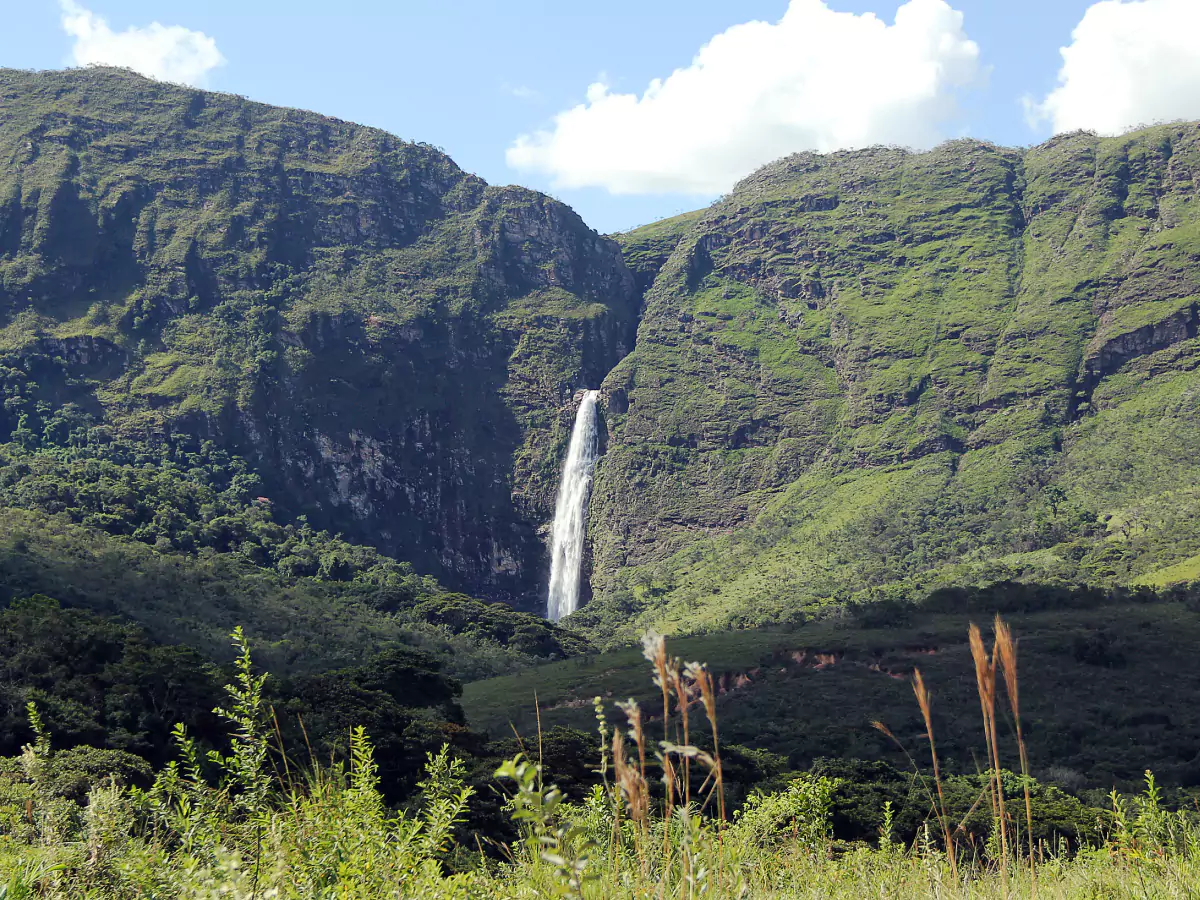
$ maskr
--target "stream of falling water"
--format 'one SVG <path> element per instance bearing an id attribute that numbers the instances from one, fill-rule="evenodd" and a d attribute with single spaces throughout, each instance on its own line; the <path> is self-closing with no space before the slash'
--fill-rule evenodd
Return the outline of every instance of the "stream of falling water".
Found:
<path id="1" fill-rule="evenodd" d="M 578 610 L 587 510 L 593 473 L 599 451 L 597 403 L 599 391 L 590 390 L 585 392 L 576 415 L 558 492 L 552 532 L 551 569 L 546 617 L 555 622 Z"/>

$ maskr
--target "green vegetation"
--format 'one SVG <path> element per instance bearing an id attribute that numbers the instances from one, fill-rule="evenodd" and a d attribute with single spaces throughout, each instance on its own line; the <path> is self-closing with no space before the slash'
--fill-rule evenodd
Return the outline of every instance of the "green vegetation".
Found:
<path id="1" fill-rule="evenodd" d="M 447 746 L 428 754 L 416 804 L 400 812 L 386 806 L 371 740 L 362 727 L 349 730 L 332 762 L 290 759 L 266 701 L 270 677 L 257 673 L 239 629 L 234 635 L 239 654 L 216 714 L 229 730 L 228 746 L 203 755 L 183 725 L 171 733 L 180 758 L 153 773 L 112 752 L 81 753 L 56 748 L 35 702 L 27 710 L 33 738 L 18 757 L 0 760 L 0 888 L 6 897 L 92 898 L 178 897 L 376 898 L 665 897 L 971 897 L 1188 896 L 1200 869 L 1200 825 L 1190 812 L 1170 810 L 1152 775 L 1136 797 L 1112 793 L 1106 808 L 1094 807 L 1001 768 L 995 756 L 974 779 L 939 776 L 937 767 L 914 763 L 905 791 L 887 773 L 842 767 L 840 774 L 790 773 L 779 790 L 753 793 L 734 808 L 725 806 L 723 743 L 692 737 L 687 709 L 716 731 L 716 684 L 704 666 L 670 658 L 661 639 L 647 641 L 646 656 L 658 681 L 664 718 L 656 723 L 633 701 L 623 707 L 629 731 L 602 718 L 591 748 L 600 782 L 584 798 L 569 800 L 526 755 L 519 754 L 495 768 L 514 829 L 490 837 L 464 832 L 481 797 L 467 782 L 467 766 Z M 1015 651 L 998 619 L 996 645 L 977 648 L 976 673 L 986 723 L 1004 705 L 1018 711 Z M 879 820 L 873 834 L 849 841 L 834 837 L 840 817 L 860 818 L 867 809 Z M 920 678 L 916 697 L 927 708 Z"/>
<path id="2" fill-rule="evenodd" d="M 904 771 L 906 756 L 870 723 L 881 719 L 913 754 L 920 745 L 925 727 L 911 698 L 910 675 L 918 667 L 935 688 L 934 720 L 944 771 L 970 777 L 977 771 L 980 750 L 975 722 L 978 703 L 974 685 L 959 676 L 972 666 L 966 631 L 971 620 L 986 622 L 999 610 L 1021 637 L 1022 705 L 1032 771 L 1041 783 L 1092 793 L 1093 802 L 1114 787 L 1133 791 L 1149 766 L 1167 787 L 1191 790 L 1200 785 L 1200 720 L 1192 702 L 1200 688 L 1194 657 L 1200 635 L 1200 588 L 1103 592 L 1010 584 L 979 591 L 947 590 L 919 604 L 880 602 L 864 605 L 852 616 L 781 628 L 716 632 L 672 640 L 674 651 L 688 658 L 706 659 L 717 682 L 722 741 L 777 755 L 781 767 L 804 771 L 823 759 L 876 761 Z M 573 658 L 509 676 L 472 682 L 465 687 L 463 703 L 470 724 L 501 738 L 513 727 L 526 736 L 541 727 L 589 727 L 594 695 L 610 703 L 632 697 L 649 707 L 655 696 L 639 652 L 629 649 Z M 1000 737 L 1005 758 L 1013 759 L 1017 749 L 1006 732 Z"/>
<path id="3" fill-rule="evenodd" d="M 786 158 L 749 177 L 713 207 L 604 239 L 561 204 L 530 190 L 488 187 L 433 148 L 343 122 L 93 68 L 62 73 L 0 72 L 0 898 L 419 897 L 1190 896 L 1200 873 L 1195 645 L 1200 641 L 1200 137 L 1195 125 L 1160 126 L 1115 139 L 1070 134 L 1024 152 L 960 140 L 919 155 L 889 148 Z M 606 439 L 590 512 L 592 602 L 564 628 L 540 619 L 547 523 L 577 390 L 602 385 Z M 1019 711 L 1015 647 L 999 620 L 990 653 L 971 623 L 1001 612 L 1022 635 Z M 647 658 L 627 647 L 650 627 L 679 635 L 685 666 L 650 638 Z M 247 640 L 274 677 L 251 665 Z"/>
<path id="4" fill-rule="evenodd" d="M 0 613 L 0 755 L 17 755 L 33 737 L 26 712 L 30 702 L 39 709 L 39 729 L 59 750 L 72 752 L 82 759 L 111 759 L 142 775 L 175 759 L 172 727 L 184 727 L 203 752 L 223 747 L 227 731 L 213 711 L 222 698 L 229 667 L 216 667 L 189 649 L 157 644 L 140 628 L 79 610 L 66 610 L 45 597 L 20 600 Z M 262 696 L 278 714 L 274 726 L 290 745 L 307 747 L 324 758 L 338 749 L 352 725 L 364 725 L 375 735 L 381 789 L 392 803 L 410 797 L 427 753 L 447 742 L 465 753 L 486 754 L 484 741 L 463 727 L 459 682 L 443 674 L 435 658 L 396 644 L 377 651 L 353 666 L 271 680 Z"/>
<path id="5" fill-rule="evenodd" d="M 561 393 L 590 372 L 596 380 L 612 363 L 584 346 L 590 336 L 621 334 L 630 290 L 614 245 L 596 239 L 570 211 L 528 191 L 489 188 L 431 148 L 323 117 L 149 81 L 127 71 L 93 68 L 59 73 L 0 72 L 0 394 L 0 604 L 36 594 L 140 623 L 157 642 L 187 644 L 209 659 L 226 660 L 228 629 L 244 624 L 274 669 L 291 674 L 349 667 L 398 642 L 430 652 L 461 678 L 493 674 L 578 650 L 584 643 L 533 615 L 447 591 L 445 585 L 475 588 L 492 600 L 522 600 L 544 554 L 532 531 L 546 504 L 546 456 L 558 446 Z"/>
<path id="6" fill-rule="evenodd" d="M 1109 586 L 1189 580 L 1200 544 L 1198 339 L 1200 284 L 1200 210 L 1194 191 L 1200 148 L 1195 125 L 1180 123 L 1109 139 L 1074 133 L 1022 152 L 963 139 L 920 154 L 885 148 L 785 158 L 748 177 L 711 209 L 619 236 L 631 269 L 652 274 L 635 349 L 607 378 L 609 446 L 598 470 L 589 526 L 594 545 L 593 604 L 573 620 L 602 641 L 630 642 L 648 627 L 679 633 L 800 621 L 832 606 L 890 598 L 909 599 L 946 587 L 1018 581 Z"/>
<path id="7" fill-rule="evenodd" d="M 577 388 L 603 381 L 608 439 L 591 506 L 593 604 L 573 624 L 602 645 L 632 641 L 649 625 L 674 633 L 799 621 L 828 607 L 1009 580 L 1113 586 L 1192 577 L 1186 563 L 1200 553 L 1197 412 L 1197 135 L 1190 125 L 1161 126 L 1111 140 L 1072 134 L 1025 152 L 958 140 L 921 155 L 890 149 L 786 158 L 751 176 L 713 207 L 602 240 L 566 208 L 529 190 L 488 187 L 432 148 L 332 119 L 151 82 L 117 70 L 0 74 L 6 113 L 0 128 L 0 369 L 6 398 L 0 424 L 6 504 L 106 534 L 211 565 L 205 554 L 234 557 L 289 591 L 338 597 L 290 603 L 312 619 L 331 606 L 372 633 L 378 610 L 423 629 L 408 612 L 437 585 L 538 612 L 546 562 L 543 539 Z M 198 625 L 209 654 L 234 620 L 273 643 L 284 640 L 241 610 Z M 39 592 L 77 602 L 68 586 L 22 582 L 9 596 Z M 112 597 L 89 605 L 152 620 Z"/>
<path id="8" fill-rule="evenodd" d="M 270 499 L 258 496 L 260 481 L 241 460 L 180 434 L 156 448 L 115 437 L 100 427 L 65 430 L 62 445 L 40 439 L 0 446 L 0 478 L 8 508 L 0 509 L 0 599 L 41 593 L 102 612 L 117 613 L 144 624 L 160 641 L 189 643 L 213 659 L 224 656 L 224 630 L 242 621 L 263 644 L 266 658 L 278 669 L 312 669 L 349 662 L 389 641 L 405 641 L 442 656 L 456 674 L 473 678 L 582 649 L 583 642 L 532 615 L 446 592 L 434 581 L 375 551 L 312 528 L 304 519 L 282 525 Z M 36 435 L 52 434 L 64 418 L 60 409 Z M 23 414 L 22 422 L 42 422 Z"/>
<path id="9" fill-rule="evenodd" d="M 703 216 L 704 210 L 698 210 L 655 222 L 628 232 L 617 234 L 612 236 L 619 244 L 626 264 L 634 275 L 640 292 L 644 294 L 653 283 L 659 272 L 689 230 Z"/>
<path id="10" fill-rule="evenodd" d="M 458 590 L 528 608 L 539 605 L 545 551 L 535 531 L 551 514 L 558 454 L 569 430 L 571 391 L 600 381 L 632 343 L 636 296 L 616 244 L 595 235 L 570 209 L 530 190 L 489 187 L 433 148 L 327 117 L 154 82 L 121 70 L 93 68 L 63 72 L 0 72 L 0 374 L 4 395 L 0 440 L 36 454 L 72 449 L 53 464 L 10 453 L 6 465 L 34 470 L 17 473 L 20 507 L 62 506 L 79 523 L 176 549 L 195 550 L 226 542 L 261 565 L 299 575 L 325 564 L 305 551 L 289 563 L 287 547 L 314 543 L 285 537 L 246 503 L 265 496 L 274 525 L 343 536 L 335 555 L 373 566 L 362 544 Z M 46 496 L 96 469 L 104 482 L 97 495 Z M 151 491 L 140 509 L 128 511 L 122 489 Z M 156 468 L 157 474 L 114 470 L 108 465 Z"/>

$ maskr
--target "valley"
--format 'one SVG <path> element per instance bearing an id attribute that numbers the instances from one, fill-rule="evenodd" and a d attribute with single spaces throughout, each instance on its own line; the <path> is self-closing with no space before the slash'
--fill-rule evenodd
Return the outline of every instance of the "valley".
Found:
<path id="1" fill-rule="evenodd" d="M 526 187 L 488 185 L 435 147 L 325 116 L 93 66 L 62 71 L 0 70 L 0 898 L 68 895 L 3 880 L 29 857 L 91 886 L 168 858 L 175 871 L 259 898 L 259 865 L 272 854 L 274 885 L 335 860 L 418 896 L 590 896 L 579 873 L 603 858 L 608 888 L 650 898 L 657 864 L 684 897 L 714 865 L 728 896 L 795 896 L 763 874 L 779 869 L 810 885 L 837 871 L 848 888 L 957 882 L 996 894 L 1081 877 L 1097 897 L 1148 858 L 1181 884 L 1195 873 L 1200 752 L 1195 648 L 1200 641 L 1200 124 L 1175 121 L 1111 137 L 1072 131 L 1025 149 L 960 138 L 921 152 L 886 146 L 786 156 L 748 175 L 711 205 L 619 234 L 601 235 L 562 201 Z M 512 870 L 542 888 L 504 894 Z"/>

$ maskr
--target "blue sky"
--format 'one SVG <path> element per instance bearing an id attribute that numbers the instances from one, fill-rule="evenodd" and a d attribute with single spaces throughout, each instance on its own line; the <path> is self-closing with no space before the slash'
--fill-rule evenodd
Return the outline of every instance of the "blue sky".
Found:
<path id="1" fill-rule="evenodd" d="M 695 97 L 721 91 L 723 76 L 739 91 L 755 78 L 756 40 L 773 41 L 779 90 L 756 100 L 762 116 L 778 115 L 781 95 L 801 104 L 823 96 L 836 108 L 844 82 L 872 65 L 867 37 L 887 38 L 844 17 L 846 42 L 822 69 L 804 68 L 803 56 L 827 49 L 833 38 L 808 19 L 788 32 L 746 31 L 696 85 L 690 101 L 666 100 L 635 115 L 632 106 L 652 80 L 689 66 L 701 47 L 729 28 L 754 19 L 776 24 L 789 9 L 789 0 L 613 0 L 599 5 L 543 0 L 431 2 L 222 0 L 175 4 L 142 0 L 80 0 L 75 13 L 103 20 L 113 34 L 158 23 L 202 33 L 225 62 L 190 80 L 262 101 L 311 109 L 443 147 L 461 165 L 495 183 L 517 182 L 547 191 L 570 203 L 599 231 L 617 231 L 704 204 L 735 174 L 746 174 L 762 161 L 753 155 L 810 141 L 816 150 L 863 141 L 930 143 L 926 138 L 966 135 L 1017 145 L 1041 141 L 1061 123 L 1091 124 L 1104 91 L 1096 63 L 1104 46 L 1145 25 L 1141 58 L 1179 52 L 1177 33 L 1200 0 L 1108 0 L 1098 6 L 1160 6 L 1156 14 L 1106 25 L 1096 13 L 1096 36 L 1079 43 L 1077 90 L 1031 125 L 1022 97 L 1043 103 L 1059 81 L 1063 48 L 1093 3 L 1088 0 L 911 0 L 929 12 L 940 6 L 963 15 L 960 30 L 944 17 L 927 29 L 938 35 L 957 34 L 954 51 L 934 50 L 936 64 L 950 73 L 933 98 L 887 94 L 897 79 L 885 70 L 843 101 L 850 105 L 883 96 L 871 122 L 837 126 L 805 120 L 782 129 L 765 126 L 744 109 L 709 118 L 696 115 Z M 78 60 L 79 34 L 67 34 L 59 0 L 5 0 L 4 27 L 0 34 L 0 66 L 57 69 Z M 1200 117 L 1181 101 L 1200 106 L 1200 75 L 1170 88 L 1173 106 L 1153 105 L 1154 84 L 1129 101 L 1127 116 Z M 611 162 L 641 122 L 664 120 L 659 146 L 636 150 L 662 158 L 654 171 L 628 171 L 639 164 Z M 626 103 L 581 113 L 571 129 L 555 126 L 555 116 L 582 103 L 599 106 L 603 98 L 587 100 L 589 85 L 603 81 L 609 94 L 632 95 Z M 826 0 L 831 11 L 873 14 L 890 26 L 902 4 L 896 0 Z M 540 132 L 523 155 L 513 153 L 514 141 Z M 822 0 L 791 0 L 816 17 Z M 737 147 L 726 147 L 722 129 L 742 135 Z M 91 54 L 117 53 L 99 36 Z M 692 152 L 690 140 L 709 141 L 703 152 Z M 802 79 L 816 95 L 791 90 Z"/>

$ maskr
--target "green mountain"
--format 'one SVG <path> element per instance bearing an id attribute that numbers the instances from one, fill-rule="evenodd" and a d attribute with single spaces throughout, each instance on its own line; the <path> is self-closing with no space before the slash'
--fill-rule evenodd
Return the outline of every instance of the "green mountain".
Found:
<path id="1" fill-rule="evenodd" d="M 279 666 L 347 664 L 379 644 L 402 639 L 450 656 L 449 671 L 470 677 L 580 648 L 579 639 L 510 608 L 540 613 L 547 567 L 545 535 L 579 388 L 602 385 L 606 439 L 589 514 L 591 603 L 571 622 L 602 643 L 634 638 L 647 626 L 686 632 L 801 620 L 836 606 L 1006 580 L 1110 586 L 1188 581 L 1200 575 L 1200 343 L 1200 130 L 1189 124 L 1156 127 L 1113 140 L 1075 133 L 1023 152 L 962 140 L 919 154 L 891 148 L 786 158 L 750 176 L 714 206 L 608 239 L 595 234 L 567 207 L 534 191 L 487 185 L 434 148 L 326 117 L 145 80 L 124 70 L 89 69 L 46 73 L 0 70 L 0 485 L 0 587 L 7 598 L 39 594 L 140 620 L 159 639 L 184 640 L 218 655 L 232 623 L 257 629 Z"/>
<path id="2" fill-rule="evenodd" d="M 599 237 L 562 204 L 524 189 L 489 187 L 433 148 L 333 119 L 151 81 L 119 69 L 39 73 L 0 70 L 0 484 L 0 601 L 42 593 L 68 603 L 137 619 L 158 639 L 189 642 L 214 658 L 228 656 L 228 629 L 245 623 L 264 661 L 280 670 L 350 664 L 387 642 L 402 640 L 452 658 L 451 672 L 469 676 L 568 651 L 581 643 L 532 616 L 457 594 L 527 606 L 540 604 L 546 553 L 538 532 L 552 511 L 558 456 L 569 435 L 572 391 L 601 380 L 633 342 L 635 286 L 614 242 Z"/>
<path id="3" fill-rule="evenodd" d="M 801 619 L 837 602 L 920 595 L 940 585 L 987 583 L 1005 579 L 1113 584 L 1182 582 L 1200 576 L 1200 196 L 1200 126 L 1180 123 L 1109 139 L 1074 133 L 1022 152 L 964 139 L 922 154 L 889 148 L 785 158 L 745 179 L 710 209 L 619 236 L 627 259 L 647 289 L 636 347 L 604 380 L 610 443 L 598 470 L 590 520 L 596 601 L 576 619 L 604 633 L 632 639 L 649 624 L 672 632 Z"/>
<path id="4" fill-rule="evenodd" d="M 125 883 L 131 870 L 213 885 L 262 872 L 377 872 L 392 888 L 419 868 L 440 884 L 500 885 L 484 856 L 558 849 L 570 865 L 511 869 L 547 891 L 589 871 L 581 836 L 610 844 L 601 807 L 560 805 L 547 785 L 650 813 L 615 853 L 646 862 L 640 840 L 657 832 L 660 781 L 643 736 L 697 779 L 678 798 L 701 806 L 681 875 L 778 869 L 783 855 L 800 861 L 796 885 L 850 872 L 924 889 L 960 878 L 939 868 L 931 809 L 957 822 L 970 887 L 1012 881 L 1004 839 L 997 858 L 980 752 L 1032 772 L 1024 839 L 1059 848 L 1037 879 L 1051 886 L 1108 870 L 1128 881 L 1134 862 L 1186 863 L 1178 833 L 1200 785 L 1197 643 L 1200 639 L 1200 124 L 1163 125 L 1112 139 L 1074 133 L 1024 151 L 959 140 L 922 154 L 891 148 L 785 158 L 750 176 L 713 206 L 613 237 L 598 236 L 562 203 L 523 188 L 487 186 L 435 148 L 334 119 L 148 80 L 120 69 L 0 72 L 0 833 L 0 870 L 54 872 L 56 889 Z M 544 620 L 548 530 L 563 459 L 583 388 L 600 388 L 601 445 L 588 521 L 586 606 L 559 625 Z M 980 700 L 999 671 L 980 660 L 967 628 L 1003 614 L 1019 637 L 1020 722 L 979 735 Z M 668 654 L 707 663 L 712 680 L 654 674 L 635 642 L 649 627 L 672 633 Z M 628 696 L 640 702 L 622 761 L 598 753 Z M 516 766 L 516 807 L 493 788 L 498 763 L 535 748 L 543 770 Z M 601 864 L 599 893 L 673 872 Z M 999 643 L 1007 707 L 1017 716 L 1017 648 Z M 884 841 L 880 855 L 798 835 L 828 821 L 838 841 Z M 592 789 L 600 773 L 617 771 L 631 802 Z M 938 802 L 920 775 L 936 733 Z M 1016 773 L 994 779 L 1021 819 Z M 1106 794 L 1138 789 L 1148 766 L 1160 777 L 1138 801 Z M 465 819 L 453 811 L 464 783 L 476 793 Z M 918 668 L 936 697 L 914 703 Z M 731 865 L 691 849 L 729 847 Z"/>
<path id="5" fill-rule="evenodd" d="M 0 71 L 0 348 L 9 398 L 0 431 L 32 447 L 71 446 L 79 441 L 129 441 L 153 454 L 222 453 L 235 460 L 221 484 L 253 476 L 253 495 L 282 522 L 298 517 L 408 563 L 452 587 L 519 604 L 530 602 L 543 580 L 545 550 L 537 533 L 552 511 L 558 455 L 570 424 L 572 391 L 600 380 L 632 345 L 637 300 L 617 245 L 594 234 L 568 207 L 530 190 L 490 187 L 435 149 L 346 122 L 150 81 L 116 69 L 48 73 Z M 157 519 L 131 529 L 137 540 L 184 550 L 193 539 Z"/>

